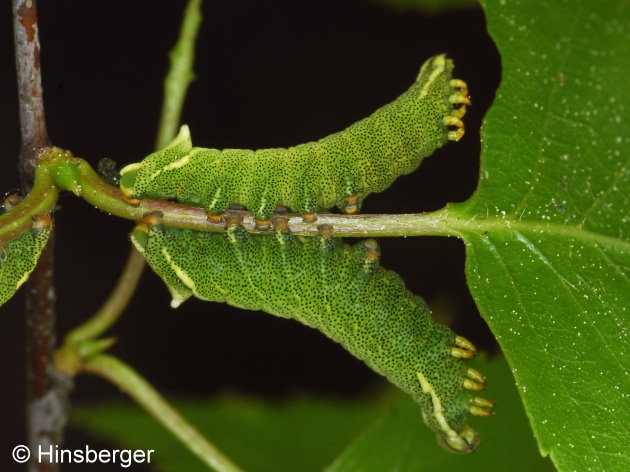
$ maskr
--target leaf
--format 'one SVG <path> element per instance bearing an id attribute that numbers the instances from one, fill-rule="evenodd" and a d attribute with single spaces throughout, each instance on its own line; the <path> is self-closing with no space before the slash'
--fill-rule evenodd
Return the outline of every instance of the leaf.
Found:
<path id="1" fill-rule="evenodd" d="M 630 5 L 622 0 L 606 2 L 512 2 L 484 0 L 489 29 L 500 50 L 503 63 L 503 81 L 484 123 L 482 164 L 478 189 L 469 201 L 447 207 L 448 217 L 467 244 L 467 281 L 481 312 L 497 337 L 511 365 L 542 453 L 549 453 L 559 470 L 627 471 L 630 466 L 630 335 L 630 176 L 628 123 L 630 119 Z"/>
<path id="2" fill-rule="evenodd" d="M 257 400 L 233 397 L 226 397 L 216 400 L 182 400 L 174 402 L 179 411 L 228 456 L 244 469 L 259 472 L 269 472 L 319 471 L 336 456 L 353 437 L 381 411 L 378 401 L 337 401 L 312 398 L 295 398 L 280 404 L 267 403 Z M 158 425 L 155 420 L 133 404 L 118 402 L 94 406 L 79 406 L 73 410 L 72 423 L 115 444 L 134 449 L 154 449 L 152 465 L 158 470 L 164 472 L 204 472 L 209 470 L 169 433 Z"/>
<path id="3" fill-rule="evenodd" d="M 402 396 L 394 408 L 384 414 L 329 467 L 325 472 L 379 472 L 386 471 L 409 472 L 437 471 L 444 472 L 486 472 L 490 470 L 508 470 L 512 472 L 528 472 L 534 470 L 542 472 L 555 470 L 549 461 L 539 456 L 510 372 L 506 362 L 502 360 L 491 362 L 477 360 L 474 365 L 487 374 L 492 398 L 496 401 L 498 415 L 489 419 L 479 419 L 474 426 L 481 431 L 482 443 L 473 454 L 457 455 L 444 451 L 436 446 L 434 435 L 424 427 L 418 417 L 418 406 L 407 396 Z"/>

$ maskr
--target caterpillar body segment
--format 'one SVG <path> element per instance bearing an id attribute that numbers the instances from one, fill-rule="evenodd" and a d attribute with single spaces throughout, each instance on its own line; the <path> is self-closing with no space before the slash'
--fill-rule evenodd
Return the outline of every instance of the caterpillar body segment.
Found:
<path id="1" fill-rule="evenodd" d="M 347 213 L 359 212 L 363 199 L 370 193 L 383 191 L 399 176 L 414 171 L 423 159 L 450 140 L 459 140 L 464 133 L 463 116 L 470 101 L 465 82 L 452 78 L 453 62 L 444 55 L 437 55 L 425 62 L 415 83 L 395 101 L 382 107 L 366 118 L 339 132 L 316 141 L 290 147 L 254 150 L 232 149 L 217 150 L 193 147 L 188 128 L 183 126 L 178 137 L 166 148 L 150 155 L 141 162 L 128 165 L 122 169 L 120 185 L 124 195 L 132 200 L 144 197 L 171 199 L 187 204 L 204 207 L 212 218 L 224 213 L 230 204 L 244 205 L 264 227 L 278 205 L 286 206 L 296 213 L 309 215 L 335 207 Z"/>
<path id="2" fill-rule="evenodd" d="M 53 224 L 51 218 L 46 215 L 41 215 L 32 217 L 33 223 L 31 229 L 26 231 L 15 238 L 0 246 L 0 306 L 10 299 L 13 295 L 26 280 L 35 267 L 38 259 L 49 238 Z M 11 202 L 4 202 L 4 209 L 11 209 Z"/>
<path id="3" fill-rule="evenodd" d="M 175 307 L 192 295 L 204 300 L 225 302 L 245 309 L 260 310 L 282 317 L 294 319 L 321 331 L 413 397 L 420 406 L 425 423 L 441 437 L 440 442 L 454 452 L 470 452 L 476 447 L 478 437 L 467 421 L 470 414 L 487 416 L 492 402 L 474 396 L 467 386 L 472 382 L 480 385 L 485 379 L 481 374 L 467 367 L 461 358 L 452 355 L 453 346 L 464 344 L 449 328 L 433 321 L 429 308 L 421 298 L 409 292 L 398 275 L 379 266 L 379 248 L 373 239 L 351 246 L 333 237 L 329 227 L 321 226 L 319 237 L 297 237 L 288 230 L 286 222 L 276 217 L 271 235 L 255 235 L 247 233 L 237 220 L 227 219 L 224 234 L 201 232 L 143 223 L 133 231 L 131 239 L 155 271 L 170 287 Z"/>

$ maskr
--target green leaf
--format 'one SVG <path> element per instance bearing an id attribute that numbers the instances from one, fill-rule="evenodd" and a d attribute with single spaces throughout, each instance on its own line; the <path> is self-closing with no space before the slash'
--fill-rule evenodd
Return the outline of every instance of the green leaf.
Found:
<path id="1" fill-rule="evenodd" d="M 580 1 L 511 2 L 484 0 L 489 28 L 503 59 L 503 80 L 484 125 L 482 163 L 478 190 L 469 201 L 448 207 L 448 215 L 467 246 L 467 280 L 480 310 L 497 337 L 511 365 L 542 453 L 549 453 L 559 470 L 622 472 L 630 469 L 630 223 L 630 179 L 628 123 L 630 119 L 630 4 L 622 0 L 604 2 Z"/>
<path id="2" fill-rule="evenodd" d="M 457 455 L 444 451 L 436 446 L 434 435 L 424 427 L 419 419 L 418 406 L 407 396 L 401 396 L 400 401 L 388 412 L 384 414 L 325 471 L 330 472 L 379 472 L 386 471 L 409 472 L 437 471 L 444 472 L 486 472 L 490 470 L 508 470 L 512 472 L 528 472 L 534 470 L 542 472 L 555 470 L 549 461 L 539 456 L 509 369 L 504 359 L 491 362 L 477 360 L 472 364 L 487 375 L 489 382 L 489 393 L 496 402 L 497 416 L 487 419 L 479 419 L 474 425 L 481 433 L 482 443 L 473 454 Z"/>
<path id="3" fill-rule="evenodd" d="M 242 468 L 258 472 L 296 472 L 319 471 L 337 455 L 353 437 L 369 423 L 382 409 L 377 401 L 357 401 L 351 402 L 309 398 L 297 398 L 278 404 L 267 403 L 257 400 L 234 397 L 225 397 L 217 400 L 181 400 L 174 403 L 180 412 Z M 96 406 L 79 406 L 73 410 L 73 423 L 112 443 L 134 449 L 154 449 L 152 465 L 158 470 L 164 472 L 204 472 L 209 470 L 172 436 L 143 411 L 133 404 L 117 402 Z M 416 421 L 422 423 L 416 411 Z"/>

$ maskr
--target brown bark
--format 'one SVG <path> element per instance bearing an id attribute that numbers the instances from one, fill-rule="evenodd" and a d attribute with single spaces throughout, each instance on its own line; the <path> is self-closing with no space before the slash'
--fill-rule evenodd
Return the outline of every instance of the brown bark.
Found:
<path id="1" fill-rule="evenodd" d="M 53 351 L 55 343 L 55 296 L 53 280 L 53 234 L 26 286 L 26 312 L 27 426 L 29 447 L 31 451 L 30 471 L 58 471 L 57 465 L 35 462 L 39 445 L 46 450 L 51 446 L 60 445 L 66 418 L 65 406 L 67 395 L 66 381 L 56 375 L 53 366 Z M 35 0 L 13 0 L 13 12 L 19 111 L 21 138 L 21 148 L 18 166 L 23 187 L 27 190 L 32 186 L 39 149 L 50 145 L 46 128 L 41 80 L 40 46 L 38 31 L 37 4 Z"/>

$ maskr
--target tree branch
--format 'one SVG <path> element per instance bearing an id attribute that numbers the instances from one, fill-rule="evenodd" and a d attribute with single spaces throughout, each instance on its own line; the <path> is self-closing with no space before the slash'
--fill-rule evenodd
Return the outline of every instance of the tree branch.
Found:
<path id="1" fill-rule="evenodd" d="M 41 80 L 40 47 L 38 32 L 37 7 L 37 0 L 13 0 L 14 35 L 18 89 L 19 111 L 21 138 L 21 150 L 18 168 L 25 188 L 29 189 L 34 177 L 37 153 L 37 148 L 50 146 L 46 128 Z"/>
<path id="2" fill-rule="evenodd" d="M 65 407 L 68 389 L 60 387 L 64 382 L 56 377 L 52 366 L 55 341 L 55 296 L 53 278 L 53 257 L 54 237 L 52 233 L 49 241 L 31 275 L 26 292 L 27 407 L 27 422 L 28 440 L 31 450 L 39 445 L 47 447 L 61 443 L 66 417 Z M 13 16 L 21 142 L 21 148 L 18 168 L 23 187 L 28 191 L 33 183 L 38 157 L 38 149 L 50 145 L 46 128 L 41 80 L 40 47 L 38 32 L 37 5 L 35 0 L 13 0 Z M 31 461 L 28 468 L 32 471 L 57 471 L 56 465 Z"/>

